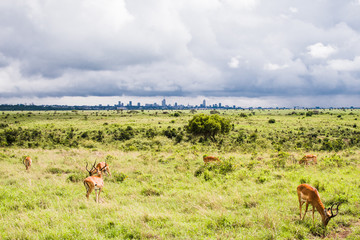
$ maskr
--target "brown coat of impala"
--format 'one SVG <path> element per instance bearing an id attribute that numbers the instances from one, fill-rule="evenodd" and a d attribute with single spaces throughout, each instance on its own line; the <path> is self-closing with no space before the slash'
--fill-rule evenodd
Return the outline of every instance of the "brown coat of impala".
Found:
<path id="1" fill-rule="evenodd" d="M 310 162 L 314 163 L 312 164 L 317 164 L 317 156 L 312 154 L 307 154 L 309 155 L 305 155 L 299 162 L 301 164 L 309 165 Z"/>
<path id="2" fill-rule="evenodd" d="M 96 198 L 96 202 L 99 203 L 99 197 L 102 189 L 104 185 L 104 182 L 102 178 L 102 173 L 106 166 L 103 168 L 99 169 L 95 168 L 95 162 L 90 171 L 86 168 L 90 175 L 95 169 L 94 175 L 92 175 L 86 178 L 83 182 L 87 192 L 86 195 L 87 199 L 89 199 L 89 196 L 93 190 L 95 190 Z"/>
<path id="3" fill-rule="evenodd" d="M 317 189 L 313 187 L 308 184 L 302 184 L 297 187 L 297 192 L 299 201 L 300 215 L 300 219 L 304 220 L 307 210 L 308 210 L 308 206 L 310 203 L 313 207 L 313 223 L 314 221 L 314 215 L 315 209 L 320 213 L 322 220 L 323 225 L 326 227 L 329 221 L 338 214 L 338 208 L 341 203 L 335 203 L 331 206 L 331 208 L 326 209 L 320 199 L 319 193 L 318 193 Z M 305 212 L 303 218 L 301 217 L 302 213 L 302 206 L 305 202 L 306 203 L 306 207 Z M 337 206 L 335 216 L 333 213 L 333 206 L 336 204 Z"/>
<path id="4" fill-rule="evenodd" d="M 32 162 L 32 160 L 28 155 L 23 161 L 24 166 L 25 164 L 26 170 L 29 170 L 31 166 Z"/>
<path id="5" fill-rule="evenodd" d="M 219 159 L 219 158 L 212 156 L 205 156 L 207 155 L 203 156 L 203 160 L 206 165 L 208 162 L 221 162 Z"/>

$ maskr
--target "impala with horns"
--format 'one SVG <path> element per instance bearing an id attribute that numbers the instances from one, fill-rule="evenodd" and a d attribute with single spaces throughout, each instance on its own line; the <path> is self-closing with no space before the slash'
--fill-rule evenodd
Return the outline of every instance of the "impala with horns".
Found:
<path id="1" fill-rule="evenodd" d="M 312 154 L 307 154 L 309 155 L 305 155 L 299 162 L 301 164 L 309 165 L 310 162 L 314 163 L 312 164 L 317 164 L 317 156 Z"/>
<path id="2" fill-rule="evenodd" d="M 90 171 L 87 168 L 88 165 L 86 165 L 86 168 L 90 175 L 93 171 L 94 173 L 94 174 L 86 178 L 83 182 L 87 192 L 86 195 L 87 199 L 89 199 L 89 196 L 93 190 L 95 190 L 96 198 L 96 202 L 99 203 L 99 197 L 102 189 L 104 185 L 104 182 L 102 178 L 102 174 L 106 167 L 99 169 L 96 168 L 94 163 Z"/>
<path id="3" fill-rule="evenodd" d="M 300 213 L 300 219 L 304 220 L 307 210 L 308 210 L 308 206 L 310 203 L 313 207 L 313 224 L 314 222 L 314 215 L 315 209 L 320 213 L 322 220 L 323 225 L 326 227 L 329 221 L 338 214 L 338 209 L 341 203 L 334 203 L 330 208 L 326 209 L 323 204 L 321 200 L 318 192 L 316 188 L 313 187 L 308 184 L 302 184 L 297 187 L 297 191 L 299 203 Z M 302 206 L 305 202 L 306 203 L 306 207 L 305 212 L 302 219 Z M 336 214 L 333 213 L 333 208 L 335 204 L 336 206 Z"/>
<path id="4" fill-rule="evenodd" d="M 89 177 L 90 176 L 94 175 L 97 171 L 98 170 L 103 169 L 103 172 L 106 173 L 106 174 L 111 176 L 111 171 L 110 173 L 109 165 L 105 162 L 99 162 L 96 166 L 96 167 L 89 171 L 86 165 L 86 169 L 89 173 Z M 96 162 L 95 160 L 94 164 L 95 166 L 95 162 Z"/>
<path id="5" fill-rule="evenodd" d="M 31 166 L 32 162 L 32 159 L 28 156 L 24 158 L 23 161 L 24 166 L 25 164 L 26 170 L 29 170 Z"/>
<path id="6" fill-rule="evenodd" d="M 219 160 L 219 158 L 212 156 L 210 156 L 204 155 L 203 158 L 204 163 L 206 164 L 210 162 L 221 162 L 221 160 Z"/>

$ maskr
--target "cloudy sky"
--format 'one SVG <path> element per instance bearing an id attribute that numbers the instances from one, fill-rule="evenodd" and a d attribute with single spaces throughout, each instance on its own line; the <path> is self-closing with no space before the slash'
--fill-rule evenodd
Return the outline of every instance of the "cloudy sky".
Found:
<path id="1" fill-rule="evenodd" d="M 70 104 L 114 104 L 118 101 L 154 102 L 165 97 L 169 103 L 200 104 L 202 100 L 242 106 L 323 106 L 360 106 L 360 0 L 175 0 L 0 0 L 0 103 Z"/>

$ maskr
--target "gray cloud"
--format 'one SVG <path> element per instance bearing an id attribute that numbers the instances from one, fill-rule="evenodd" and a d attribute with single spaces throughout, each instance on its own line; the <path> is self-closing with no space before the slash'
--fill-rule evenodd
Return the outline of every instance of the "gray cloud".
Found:
<path id="1" fill-rule="evenodd" d="M 284 98 L 298 96 L 300 100 L 309 95 L 313 96 L 358 96 L 360 91 L 360 59 L 360 20 L 358 15 L 360 4 L 359 0 L 310 1 L 222 0 L 182 1 L 134 0 L 128 1 L 110 0 L 105 3 L 91 0 L 45 0 L 3 0 L 0 4 L 0 98 L 22 97 L 103 96 L 173 96 L 248 97 L 252 98 L 277 97 Z"/>

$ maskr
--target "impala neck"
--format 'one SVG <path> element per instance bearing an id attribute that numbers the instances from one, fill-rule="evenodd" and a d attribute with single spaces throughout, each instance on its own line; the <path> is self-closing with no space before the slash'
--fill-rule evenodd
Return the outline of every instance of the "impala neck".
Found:
<path id="1" fill-rule="evenodd" d="M 317 211 L 319 212 L 322 218 L 323 223 L 327 217 L 328 217 L 326 213 L 326 210 L 320 199 L 319 200 L 319 201 L 317 205 L 316 206 Z"/>

